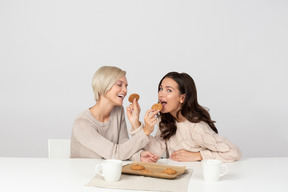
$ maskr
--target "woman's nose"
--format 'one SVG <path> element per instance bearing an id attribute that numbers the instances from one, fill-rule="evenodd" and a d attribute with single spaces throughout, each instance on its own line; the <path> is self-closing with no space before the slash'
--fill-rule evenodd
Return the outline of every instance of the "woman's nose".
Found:
<path id="1" fill-rule="evenodd" d="M 161 98 L 163 97 L 163 92 L 161 91 L 158 92 L 158 97 Z"/>
<path id="2" fill-rule="evenodd" d="M 123 85 L 122 90 L 124 93 L 127 93 L 127 88 L 128 87 L 124 86 Z"/>

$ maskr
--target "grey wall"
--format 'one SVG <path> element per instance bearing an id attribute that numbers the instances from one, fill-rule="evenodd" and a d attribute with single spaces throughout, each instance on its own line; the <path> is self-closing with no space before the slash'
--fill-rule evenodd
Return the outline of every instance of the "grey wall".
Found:
<path id="1" fill-rule="evenodd" d="M 128 93 L 136 92 L 140 94 L 141 116 L 157 101 L 157 84 L 164 74 L 170 71 L 187 72 L 193 77 L 197 85 L 200 104 L 209 108 L 212 117 L 215 121 L 220 133 L 232 141 L 242 149 L 244 157 L 257 157 L 288 156 L 288 129 L 287 125 L 288 113 L 287 63 L 288 43 L 288 3 L 284 0 L 246 0 L 226 1 L 222 0 L 188 1 L 148 1 L 138 1 L 56 0 L 44 1 L 0 0 L 0 156 L 21 157 L 47 157 L 47 138 L 70 138 L 73 120 L 82 111 L 94 104 L 91 80 L 95 71 L 102 65 L 115 65 L 127 71 Z M 127 98 L 123 106 L 128 105 Z"/>

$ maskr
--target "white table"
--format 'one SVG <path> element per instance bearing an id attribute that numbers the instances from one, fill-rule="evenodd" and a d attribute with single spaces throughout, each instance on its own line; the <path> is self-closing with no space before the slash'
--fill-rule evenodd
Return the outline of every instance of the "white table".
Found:
<path id="1" fill-rule="evenodd" d="M 128 190 L 117 190 L 84 186 L 95 176 L 94 166 L 103 161 L 98 159 L 59 159 L 37 158 L 2 158 L 0 160 L 0 192 L 23 191 L 36 192 L 65 192 L 69 192 L 122 191 L 132 191 Z M 203 179 L 201 163 L 199 162 L 182 163 L 164 159 L 158 162 L 172 165 L 186 166 L 193 169 L 193 173 L 188 187 L 188 191 L 192 191 L 199 192 L 203 191 L 224 192 L 230 192 L 256 191 L 254 192 L 288 191 L 288 157 L 283 158 L 255 158 L 243 159 L 237 162 L 227 164 L 229 168 L 229 173 L 221 178 L 220 182 L 205 182 Z"/>

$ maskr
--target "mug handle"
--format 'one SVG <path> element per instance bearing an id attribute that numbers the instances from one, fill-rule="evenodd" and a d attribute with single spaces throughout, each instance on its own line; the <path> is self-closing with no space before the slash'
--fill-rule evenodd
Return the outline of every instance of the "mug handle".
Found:
<path id="1" fill-rule="evenodd" d="M 221 172 L 220 177 L 221 177 L 228 173 L 228 166 L 223 164 L 222 163 L 221 168 L 224 168 L 225 169 L 224 172 L 223 171 L 222 173 L 223 169 L 221 169 L 222 174 Z"/>
<path id="2" fill-rule="evenodd" d="M 99 164 L 95 166 L 96 175 L 97 174 L 98 174 L 102 176 L 103 178 L 104 176 L 103 171 L 102 171 L 103 165 L 104 164 Z M 100 170 L 101 171 L 103 172 L 101 174 Z"/>

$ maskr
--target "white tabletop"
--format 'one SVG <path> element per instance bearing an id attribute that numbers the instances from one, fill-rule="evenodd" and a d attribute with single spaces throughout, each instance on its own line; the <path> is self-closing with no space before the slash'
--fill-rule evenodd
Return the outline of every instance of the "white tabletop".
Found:
<path id="1" fill-rule="evenodd" d="M 103 160 L 91 159 L 59 159 L 37 158 L 1 158 L 0 160 L 0 192 L 20 191 L 39 192 L 47 191 L 68 192 L 122 191 L 132 191 L 128 190 L 116 190 L 103 188 L 89 187 L 85 186 L 95 175 L 94 166 Z M 163 159 L 158 162 L 171 165 L 186 166 L 193 169 L 193 173 L 188 187 L 188 191 L 207 191 L 220 192 L 231 191 L 235 192 L 252 191 L 270 192 L 271 191 L 288 191 L 288 157 L 283 158 L 255 158 L 243 159 L 237 162 L 227 164 L 229 168 L 229 173 L 221 178 L 219 182 L 205 182 L 203 179 L 201 162 L 192 162 L 186 163 Z"/>

